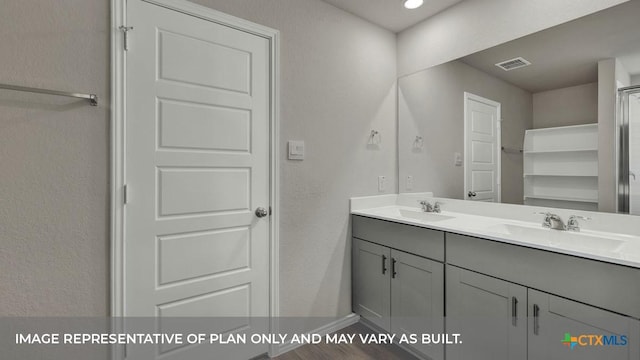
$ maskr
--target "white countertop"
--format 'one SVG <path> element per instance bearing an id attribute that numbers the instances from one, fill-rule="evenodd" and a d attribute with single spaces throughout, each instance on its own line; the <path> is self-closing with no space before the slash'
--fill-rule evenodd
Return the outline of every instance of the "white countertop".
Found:
<path id="1" fill-rule="evenodd" d="M 640 235 L 584 229 L 579 232 L 554 230 L 541 227 L 541 222 L 532 222 L 493 216 L 486 216 L 458 211 L 446 211 L 446 205 L 440 214 L 425 213 L 418 207 L 402 205 L 390 204 L 389 198 L 382 202 L 371 201 L 371 197 L 364 201 L 360 201 L 355 207 L 353 199 L 351 213 L 357 215 L 459 234 L 483 238 L 496 241 L 586 258 L 632 267 L 640 268 Z M 493 208 L 500 204 L 492 204 Z M 630 222 L 634 219 L 626 217 Z M 531 213 L 531 209 L 526 209 Z"/>

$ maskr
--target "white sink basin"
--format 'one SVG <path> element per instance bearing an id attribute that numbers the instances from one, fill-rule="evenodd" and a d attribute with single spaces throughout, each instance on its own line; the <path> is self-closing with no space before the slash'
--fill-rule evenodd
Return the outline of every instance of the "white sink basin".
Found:
<path id="1" fill-rule="evenodd" d="M 539 227 L 533 227 L 510 224 L 501 224 L 488 227 L 486 230 L 509 235 L 514 235 L 522 239 L 530 242 L 562 248 L 571 249 L 585 249 L 598 251 L 615 252 L 619 252 L 627 242 L 623 240 L 600 236 L 586 232 L 582 232 L 562 231 Z"/>
<path id="2" fill-rule="evenodd" d="M 400 209 L 399 212 L 402 217 L 429 222 L 440 221 L 454 218 L 452 216 L 448 216 L 435 213 L 431 213 L 420 211 L 414 211 L 410 210 Z"/>
<path id="3" fill-rule="evenodd" d="M 630 241 L 621 246 L 619 251 L 620 257 L 624 259 L 632 260 L 640 263 L 640 242 L 636 241 Z"/>
<path id="4" fill-rule="evenodd" d="M 626 242 L 624 241 L 603 237 L 584 234 L 572 233 L 567 233 L 565 237 L 559 241 L 562 247 L 591 249 L 601 251 L 618 252 Z"/>

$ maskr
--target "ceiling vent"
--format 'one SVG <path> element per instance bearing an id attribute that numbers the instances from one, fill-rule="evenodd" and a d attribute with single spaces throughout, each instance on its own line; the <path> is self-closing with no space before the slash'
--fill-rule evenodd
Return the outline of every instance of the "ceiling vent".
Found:
<path id="1" fill-rule="evenodd" d="M 510 71 L 516 69 L 524 67 L 531 65 L 531 62 L 530 62 L 525 59 L 521 57 L 519 57 L 508 60 L 495 64 L 497 66 L 502 69 L 506 71 Z"/>

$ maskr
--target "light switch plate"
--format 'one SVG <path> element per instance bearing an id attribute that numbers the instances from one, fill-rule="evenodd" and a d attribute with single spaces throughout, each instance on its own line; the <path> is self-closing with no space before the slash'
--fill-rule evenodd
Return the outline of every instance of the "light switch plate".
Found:
<path id="1" fill-rule="evenodd" d="M 406 178 L 406 185 L 405 187 L 407 191 L 413 190 L 413 176 L 409 175 Z"/>
<path id="2" fill-rule="evenodd" d="M 304 141 L 289 141 L 288 144 L 288 159 L 291 160 L 304 160 L 305 154 L 305 145 Z"/>

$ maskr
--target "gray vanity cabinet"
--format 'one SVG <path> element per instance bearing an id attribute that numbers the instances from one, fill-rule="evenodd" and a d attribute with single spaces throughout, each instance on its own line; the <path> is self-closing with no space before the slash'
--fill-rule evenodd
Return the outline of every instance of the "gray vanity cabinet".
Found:
<path id="1" fill-rule="evenodd" d="M 528 337 L 528 360 L 636 360 L 640 358 L 640 348 L 638 342 L 640 338 L 640 324 L 637 320 L 573 301 L 531 289 L 529 289 L 529 311 L 530 317 Z M 571 336 L 580 342 L 571 349 Z M 568 333 L 568 343 L 563 342 Z M 607 340 L 603 338 L 598 339 L 597 336 L 606 336 Z M 626 343 L 622 336 L 626 336 Z"/>
<path id="2" fill-rule="evenodd" d="M 640 360 L 640 269 L 447 232 L 445 257 L 445 232 L 357 216 L 353 216 L 353 309 L 365 320 L 390 333 L 443 333 L 443 316 L 446 307 L 446 333 L 461 334 L 462 344 L 446 346 L 446 360 L 522 360 L 568 360 L 577 359 Z M 425 346 L 413 348 L 432 359 L 443 359 L 443 346 Z M 571 349 L 571 337 L 591 342 L 587 347 L 579 343 Z M 569 340 L 569 345 L 564 345 L 565 335 Z"/>
<path id="3" fill-rule="evenodd" d="M 447 347 L 448 359 L 502 359 L 557 360 L 577 359 L 638 360 L 640 338 L 638 331 L 639 322 L 633 317 L 638 308 L 636 292 L 638 274 L 637 270 L 580 258 L 454 234 L 447 234 L 447 331 L 456 330 L 449 327 L 458 321 L 463 325 L 463 345 Z M 566 332 L 572 335 L 626 335 L 629 343 L 625 346 L 575 346 L 573 351 L 562 344 Z M 508 317 L 518 314 L 518 328 L 510 327 Z M 476 315 L 490 326 L 482 327 L 482 321 L 475 324 Z M 513 311 L 514 295 L 517 299 L 518 311 Z M 615 310 L 626 312 L 629 316 L 617 315 Z M 454 357 L 449 355 L 463 353 Z"/>
<path id="4" fill-rule="evenodd" d="M 353 241 L 353 300 L 353 310 L 362 317 L 379 327 L 390 332 L 391 327 L 390 323 L 391 301 L 390 285 L 391 275 L 389 268 L 391 255 L 391 250 L 387 247 L 354 238 Z"/>
<path id="5" fill-rule="evenodd" d="M 447 360 L 465 360 L 470 359 L 479 360 L 508 359 L 519 360 L 527 358 L 527 291 L 525 287 L 502 280 L 466 270 L 454 266 L 446 265 L 447 321 L 447 333 L 460 333 L 462 337 L 462 344 L 447 347 Z"/>
<path id="6" fill-rule="evenodd" d="M 437 231 L 354 216 L 353 221 L 353 310 L 365 320 L 388 332 L 396 334 L 421 334 L 442 333 L 444 329 L 444 263 L 424 257 L 428 254 L 444 260 L 444 233 Z M 442 360 L 444 356 L 444 349 L 442 345 L 415 345 L 412 349 L 432 359 Z"/>
<path id="7" fill-rule="evenodd" d="M 442 333 L 444 329 L 444 265 L 441 263 L 359 239 L 353 238 L 354 255 L 353 274 L 354 287 L 353 298 L 353 310 L 366 320 L 386 331 L 397 335 L 406 334 Z M 414 349 L 434 359 L 443 359 L 443 347 L 439 345 L 415 345 Z"/>
<path id="8" fill-rule="evenodd" d="M 461 333 L 463 344 L 447 347 L 447 360 L 484 359 L 572 360 L 635 360 L 640 358 L 638 343 L 640 322 L 634 319 L 492 277 L 448 265 L 446 269 L 447 317 L 447 332 Z M 588 346 L 577 344 L 571 349 L 571 337 L 584 336 L 579 340 Z M 569 344 L 565 345 L 565 334 L 569 334 Z"/>

